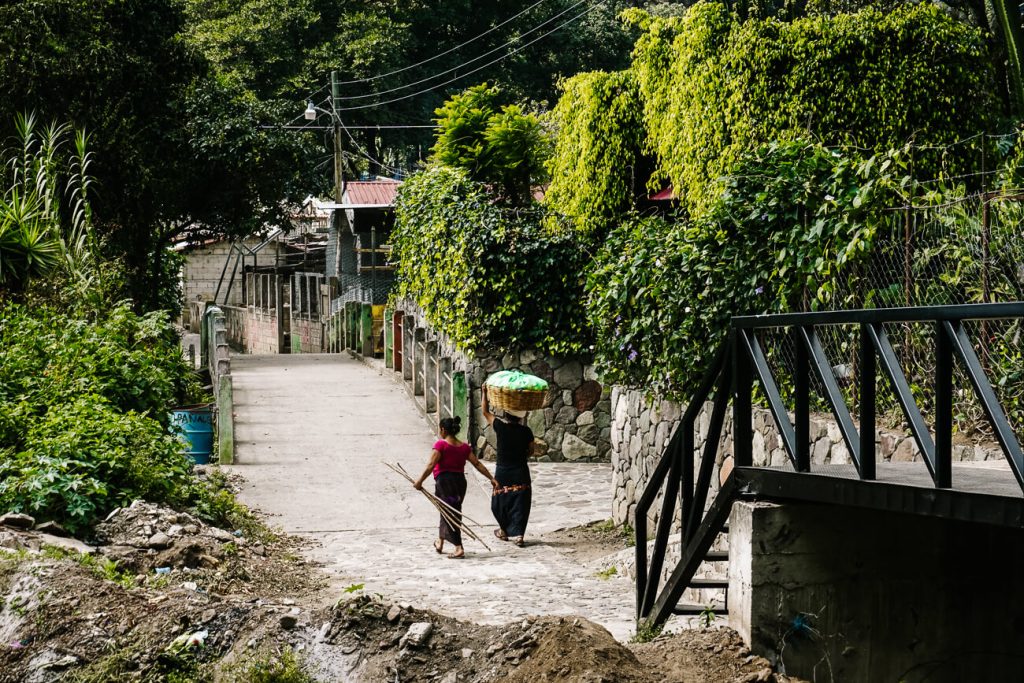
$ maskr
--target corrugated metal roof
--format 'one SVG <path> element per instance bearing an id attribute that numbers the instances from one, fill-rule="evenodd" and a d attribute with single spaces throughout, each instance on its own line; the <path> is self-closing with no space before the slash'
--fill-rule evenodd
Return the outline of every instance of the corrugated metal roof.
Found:
<path id="1" fill-rule="evenodd" d="M 398 188 L 401 182 L 396 180 L 381 179 L 369 181 L 347 181 L 345 184 L 344 205 L 394 206 Z"/>

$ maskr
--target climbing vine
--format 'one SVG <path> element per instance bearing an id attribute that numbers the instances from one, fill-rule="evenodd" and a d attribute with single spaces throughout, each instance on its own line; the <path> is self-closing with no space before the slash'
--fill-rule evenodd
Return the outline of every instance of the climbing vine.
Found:
<path id="1" fill-rule="evenodd" d="M 575 228 L 583 234 L 605 234 L 613 222 L 631 207 L 638 190 L 642 190 L 651 170 L 649 161 L 642 155 L 643 129 L 638 88 L 629 70 L 615 73 L 596 72 L 582 73 L 561 83 L 562 96 L 551 114 L 557 137 L 554 153 L 547 164 L 551 180 L 544 203 L 555 211 L 570 217 Z"/>
<path id="2" fill-rule="evenodd" d="M 905 154 L 894 152 L 866 158 L 836 152 L 817 144 L 794 140 L 765 146 L 743 155 L 723 182 L 724 190 L 703 219 L 671 222 L 661 218 L 635 218 L 614 229 L 601 249 L 587 286 L 598 360 L 608 381 L 646 387 L 651 392 L 683 399 L 692 390 L 724 336 L 732 315 L 793 310 L 837 305 L 844 290 L 838 287 L 870 252 L 878 232 L 886 228 L 886 213 L 880 210 L 901 198 L 907 187 Z"/>
<path id="3" fill-rule="evenodd" d="M 672 182 L 684 206 L 693 216 L 709 209 L 722 188 L 720 180 L 744 150 L 763 143 L 809 134 L 825 142 L 881 150 L 900 146 L 912 138 L 919 144 L 942 146 L 991 127 L 1001 108 L 995 97 L 990 58 L 981 31 L 955 20 L 930 3 L 898 7 L 887 13 L 870 7 L 853 14 L 808 17 L 785 23 L 772 19 L 738 21 L 721 2 L 698 2 L 682 17 L 658 19 L 634 9 L 626 18 L 643 31 L 634 50 L 632 69 L 639 84 L 650 151 L 658 157 L 660 175 Z M 919 178 L 969 170 L 977 158 L 968 145 L 957 153 L 922 153 L 915 162 Z"/>
<path id="4" fill-rule="evenodd" d="M 553 353 L 578 353 L 588 349 L 590 337 L 580 305 L 583 298 L 583 269 L 589 255 L 588 244 L 570 230 L 550 231 L 544 227 L 545 213 L 540 207 L 513 209 L 494 202 L 483 185 L 470 180 L 465 170 L 439 165 L 414 176 L 402 185 L 396 205 L 396 226 L 392 237 L 398 268 L 398 296 L 414 299 L 437 329 L 463 349 L 529 347 Z"/>

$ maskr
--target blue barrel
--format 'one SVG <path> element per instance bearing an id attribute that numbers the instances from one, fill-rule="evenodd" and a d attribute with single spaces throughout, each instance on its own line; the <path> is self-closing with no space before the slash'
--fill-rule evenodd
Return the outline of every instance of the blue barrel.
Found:
<path id="1" fill-rule="evenodd" d="M 188 406 L 176 409 L 171 413 L 171 431 L 184 437 L 189 445 L 187 453 L 191 460 L 197 464 L 209 464 L 213 443 L 213 408 L 211 403 L 202 405 Z"/>

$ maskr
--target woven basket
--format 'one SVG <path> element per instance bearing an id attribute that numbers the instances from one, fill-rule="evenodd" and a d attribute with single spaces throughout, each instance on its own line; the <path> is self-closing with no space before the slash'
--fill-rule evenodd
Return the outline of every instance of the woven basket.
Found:
<path id="1" fill-rule="evenodd" d="M 544 407 L 548 392 L 535 390 L 515 390 L 487 385 L 486 387 L 489 405 L 492 407 L 504 410 L 512 410 L 527 411 L 536 410 Z"/>

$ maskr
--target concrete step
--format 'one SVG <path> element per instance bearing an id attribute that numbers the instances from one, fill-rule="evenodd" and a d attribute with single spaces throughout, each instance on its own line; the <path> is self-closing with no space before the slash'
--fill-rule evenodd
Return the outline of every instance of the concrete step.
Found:
<path id="1" fill-rule="evenodd" d="M 705 556 L 705 562 L 727 562 L 729 559 L 729 555 L 728 551 L 709 551 Z"/>
<path id="2" fill-rule="evenodd" d="M 673 607 L 673 614 L 683 616 L 695 616 L 700 615 L 708 611 L 709 607 L 711 612 L 717 615 L 723 615 L 729 613 L 723 604 L 718 602 L 708 605 L 704 605 L 693 603 L 682 603 L 682 602 Z"/>
<path id="3" fill-rule="evenodd" d="M 693 579 L 688 583 L 688 588 L 697 589 L 727 589 L 729 584 L 728 579 L 706 578 L 699 578 L 697 579 Z"/>

